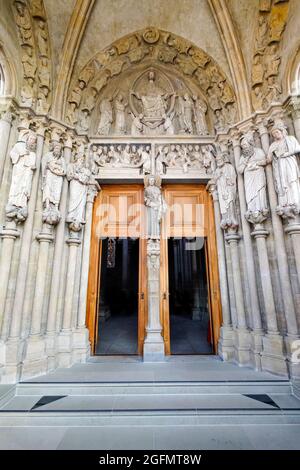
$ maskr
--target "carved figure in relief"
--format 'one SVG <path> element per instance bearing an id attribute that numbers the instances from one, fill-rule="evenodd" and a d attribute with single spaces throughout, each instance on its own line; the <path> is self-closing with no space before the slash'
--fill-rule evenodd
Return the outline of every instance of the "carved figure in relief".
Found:
<path id="1" fill-rule="evenodd" d="M 278 45 L 276 44 L 271 44 L 267 49 L 265 57 L 266 73 L 266 77 L 278 75 L 281 59 L 280 55 L 278 53 Z"/>
<path id="2" fill-rule="evenodd" d="M 197 133 L 199 135 L 205 135 L 209 134 L 206 120 L 207 106 L 205 102 L 197 96 L 195 95 L 193 98 L 195 104 L 194 107 L 194 119 L 196 127 Z"/>
<path id="3" fill-rule="evenodd" d="M 268 211 L 266 189 L 266 178 L 264 168 L 267 163 L 266 156 L 264 152 L 261 148 L 255 147 L 252 133 L 246 133 L 241 140 L 242 155 L 237 170 L 239 173 L 244 175 L 244 183 L 247 206 L 247 212 L 246 216 L 252 214 L 256 215 L 260 214 L 263 216 L 267 215 Z"/>
<path id="4" fill-rule="evenodd" d="M 218 86 L 221 92 L 221 101 L 225 106 L 229 104 L 234 102 L 234 95 L 229 85 L 226 81 L 220 81 L 220 84 L 219 82 Z"/>
<path id="5" fill-rule="evenodd" d="M 198 169 L 202 169 L 204 165 L 203 156 L 200 146 L 197 143 L 194 147 L 190 145 L 189 148 L 189 153 L 190 167 L 193 168 Z"/>
<path id="6" fill-rule="evenodd" d="M 49 54 L 48 47 L 48 36 L 45 21 L 39 20 L 38 23 L 38 27 L 36 33 L 37 43 L 38 47 L 39 55 L 42 56 L 48 57 L 48 52 Z"/>
<path id="7" fill-rule="evenodd" d="M 144 147 L 142 146 L 138 149 L 138 153 L 140 156 L 140 161 L 139 163 L 142 168 L 143 175 L 144 174 L 150 174 L 151 172 L 151 157 L 150 150 L 151 150 L 150 146 L 146 146 L 144 150 Z"/>
<path id="8" fill-rule="evenodd" d="M 101 101 L 100 106 L 100 120 L 97 133 L 101 135 L 108 135 L 113 121 L 113 114 L 111 102 L 112 102 L 112 98 L 105 98 Z"/>
<path id="9" fill-rule="evenodd" d="M 87 86 L 94 77 L 95 73 L 95 70 L 93 62 L 91 64 L 84 68 L 84 70 L 80 73 L 79 77 L 79 81 L 81 81 L 85 83 L 85 86 Z"/>
<path id="10" fill-rule="evenodd" d="M 33 173 L 36 167 L 36 149 L 37 137 L 33 132 L 29 131 L 24 142 L 17 142 L 11 150 L 10 155 L 13 167 L 11 184 L 6 209 L 6 215 L 8 219 L 15 219 L 20 222 L 26 220 L 28 213 L 28 201 L 30 197 Z"/>
<path id="11" fill-rule="evenodd" d="M 258 22 L 258 29 L 256 34 L 255 45 L 256 53 L 263 53 L 268 41 L 268 28 L 267 17 L 264 15 L 259 15 Z"/>
<path id="12" fill-rule="evenodd" d="M 115 119 L 115 132 L 118 134 L 125 134 L 126 132 L 126 123 L 125 112 L 127 105 L 128 107 L 128 103 L 124 98 L 124 97 L 122 93 L 118 93 L 114 103 Z"/>
<path id="13" fill-rule="evenodd" d="M 16 3 L 15 1 L 16 13 L 16 23 L 18 27 L 21 39 L 22 44 L 28 45 L 32 47 L 33 47 L 33 39 L 32 32 L 30 15 L 28 10 L 26 6 L 22 3 L 18 1 Z"/>
<path id="14" fill-rule="evenodd" d="M 226 229 L 231 228 L 235 229 L 238 225 L 236 209 L 236 198 L 237 194 L 236 179 L 236 173 L 234 168 L 229 159 L 227 152 L 218 153 L 216 160 L 217 166 L 214 174 L 214 178 L 216 182 L 219 199 L 220 210 L 221 214 L 221 228 Z"/>
<path id="15" fill-rule="evenodd" d="M 57 141 L 53 146 L 53 150 L 47 154 L 45 158 L 46 162 L 42 188 L 43 192 L 43 221 L 52 224 L 57 224 L 60 219 L 59 205 L 60 203 L 63 178 L 66 174 L 66 167 L 62 152 L 62 145 Z"/>
<path id="16" fill-rule="evenodd" d="M 142 115 L 145 120 L 158 118 L 159 119 L 164 118 L 166 113 L 166 105 L 165 100 L 169 97 L 169 93 L 167 93 L 159 88 L 155 83 L 155 71 L 149 71 L 148 76 L 148 83 L 145 90 L 141 95 L 133 90 L 129 92 L 142 102 L 142 107 L 143 111 Z"/>
<path id="17" fill-rule="evenodd" d="M 295 215 L 300 212 L 300 175 L 299 164 L 296 158 L 299 158 L 300 150 L 300 145 L 297 139 L 293 136 L 289 136 L 283 123 L 281 122 L 276 122 L 271 132 L 274 140 L 270 147 L 267 158 L 268 163 L 272 163 L 275 187 L 278 197 L 278 210 L 281 215 L 288 214 L 293 211 Z"/>
<path id="18" fill-rule="evenodd" d="M 216 132 L 223 132 L 226 128 L 226 123 L 225 119 L 221 110 L 216 110 L 215 113 L 215 121 L 214 125 Z"/>
<path id="19" fill-rule="evenodd" d="M 83 109 L 81 113 L 79 121 L 79 125 L 80 129 L 84 131 L 88 131 L 90 126 L 90 118 L 89 111 L 85 109 Z"/>
<path id="20" fill-rule="evenodd" d="M 39 62 L 38 73 L 39 83 L 39 87 L 42 88 L 46 88 L 50 91 L 50 77 L 49 62 L 47 58 L 43 57 L 42 57 Z"/>
<path id="21" fill-rule="evenodd" d="M 70 182 L 69 189 L 69 199 L 68 212 L 66 220 L 69 225 L 71 230 L 76 232 L 81 230 L 82 226 L 85 222 L 85 210 L 88 185 L 90 180 L 91 174 L 90 170 L 85 165 L 85 156 L 83 151 L 77 154 L 73 163 L 69 164 L 67 171 L 67 177 Z"/>
<path id="22" fill-rule="evenodd" d="M 271 16 L 269 26 L 269 41 L 272 42 L 279 42 L 281 38 L 283 32 L 285 28 L 286 22 L 284 18 L 285 15 L 283 13 L 280 9 L 275 10 L 275 7 L 271 12 Z"/>
<path id="23" fill-rule="evenodd" d="M 207 145 L 203 147 L 202 146 L 203 158 L 203 165 L 206 170 L 207 174 L 208 173 L 214 174 L 216 167 L 216 156 L 214 147 L 211 145 Z"/>
<path id="24" fill-rule="evenodd" d="M 21 99 L 22 103 L 26 106 L 31 106 L 35 103 L 33 102 L 35 101 L 33 97 L 34 93 L 34 80 L 31 78 L 26 78 L 28 79 L 24 79 L 21 91 Z"/>
<path id="25" fill-rule="evenodd" d="M 34 56 L 33 55 L 33 50 L 31 47 L 25 46 L 24 45 L 23 50 L 22 57 L 21 57 L 23 68 L 23 74 L 24 78 L 30 78 L 34 79 L 37 67 L 36 61 Z"/>
<path id="26" fill-rule="evenodd" d="M 145 182 L 144 201 L 147 208 L 147 234 L 148 238 L 160 238 L 160 224 L 162 217 L 165 213 L 167 209 L 167 206 L 161 192 L 161 182 L 160 178 L 150 175 L 145 177 Z"/>
<path id="27" fill-rule="evenodd" d="M 142 123 L 143 115 L 141 114 L 137 116 L 135 116 L 131 113 L 133 120 L 132 119 L 131 130 L 131 134 L 134 136 L 143 134 L 143 130 L 144 128 Z"/>
<path id="28" fill-rule="evenodd" d="M 263 83 L 265 70 L 264 66 L 262 63 L 262 56 L 258 54 L 256 55 L 255 55 L 252 68 L 252 83 L 253 87 L 254 85 Z"/>
<path id="29" fill-rule="evenodd" d="M 260 85 L 256 86 L 255 86 L 252 91 L 252 98 L 253 106 L 255 110 L 259 110 L 263 109 L 263 105 L 264 97 L 262 91 L 262 89 Z"/>
<path id="30" fill-rule="evenodd" d="M 218 94 L 218 90 L 214 87 L 210 87 L 207 91 L 208 97 L 208 101 L 212 110 L 214 111 L 222 109 Z"/>
<path id="31" fill-rule="evenodd" d="M 82 93 L 85 87 L 85 83 L 83 81 L 79 81 L 78 83 L 73 89 L 68 100 L 69 103 L 75 103 L 77 109 L 80 105 L 82 97 Z"/>
<path id="32" fill-rule="evenodd" d="M 194 110 L 193 102 L 190 96 L 186 92 L 183 96 L 179 95 L 177 101 L 177 113 L 180 130 L 178 131 L 181 133 L 193 133 L 193 127 L 192 122 Z"/>
<path id="33" fill-rule="evenodd" d="M 86 96 L 83 103 L 82 110 L 87 110 L 89 113 L 90 114 L 93 110 L 95 106 L 95 103 L 97 94 L 97 90 L 93 87 L 89 89 L 89 93 Z"/>
<path id="34" fill-rule="evenodd" d="M 265 98 L 266 100 L 266 104 L 274 103 L 278 102 L 282 93 L 282 89 L 280 84 L 276 81 L 276 77 L 274 76 L 269 76 L 267 80 L 267 90 Z"/>
<path id="35" fill-rule="evenodd" d="M 223 110 L 223 115 L 225 115 L 225 119 L 229 125 L 234 124 L 236 121 L 236 109 L 235 104 L 231 103 L 230 102 Z"/>

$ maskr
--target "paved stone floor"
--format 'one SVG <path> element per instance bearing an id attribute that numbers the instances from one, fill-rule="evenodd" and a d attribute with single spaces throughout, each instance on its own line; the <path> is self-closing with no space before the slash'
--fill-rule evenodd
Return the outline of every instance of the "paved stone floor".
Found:
<path id="1" fill-rule="evenodd" d="M 200 449 L 300 449 L 300 402 L 293 394 L 289 381 L 284 378 L 223 362 L 215 356 L 174 356 L 167 359 L 165 363 L 145 364 L 136 357 L 114 357 L 92 358 L 87 364 L 78 364 L 68 369 L 59 369 L 54 372 L 20 384 L 16 388 L 8 385 L 0 387 L 0 449 Z"/>

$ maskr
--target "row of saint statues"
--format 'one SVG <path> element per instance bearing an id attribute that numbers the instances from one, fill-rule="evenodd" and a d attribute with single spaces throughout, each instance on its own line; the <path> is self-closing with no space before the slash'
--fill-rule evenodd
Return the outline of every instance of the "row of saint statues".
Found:
<path id="1" fill-rule="evenodd" d="M 69 200 L 67 221 L 74 231 L 81 229 L 84 222 L 86 201 L 88 188 L 97 186 L 96 178 L 99 177 L 99 167 L 107 165 L 118 166 L 124 157 L 130 167 L 140 168 L 143 174 L 150 175 L 156 171 L 157 176 L 163 173 L 165 167 L 181 167 L 182 171 L 186 171 L 185 165 L 195 166 L 200 172 L 201 166 L 209 169 L 208 178 L 216 183 L 222 219 L 221 224 L 224 229 L 237 226 L 237 200 L 236 169 L 230 160 L 228 152 L 216 152 L 212 146 L 200 146 L 196 144 L 184 145 L 169 144 L 159 146 L 155 160 L 156 169 L 151 167 L 151 145 L 127 145 L 91 146 L 92 161 L 88 163 L 84 148 L 78 150 L 70 164 L 66 166 L 61 143 L 55 142 L 49 152 L 43 157 L 42 182 L 43 222 L 54 225 L 60 221 L 60 203 L 64 178 L 69 180 Z M 259 147 L 255 146 L 253 134 L 247 133 L 241 139 L 242 154 L 237 169 L 238 173 L 243 174 L 247 207 L 246 217 L 249 221 L 256 220 L 258 216 L 265 217 L 268 212 L 267 195 L 267 183 L 265 173 L 265 165 L 272 164 L 274 181 L 278 204 L 277 211 L 279 215 L 285 216 L 300 214 L 300 174 L 298 158 L 300 151 L 300 145 L 296 138 L 288 135 L 282 121 L 275 124 L 271 132 L 274 140 L 269 149 L 268 155 Z M 36 167 L 36 150 L 37 138 L 35 132 L 29 131 L 12 149 L 10 155 L 13 167 L 12 176 L 6 211 L 7 219 L 22 222 L 28 217 L 28 203 L 31 192 L 33 174 Z"/>

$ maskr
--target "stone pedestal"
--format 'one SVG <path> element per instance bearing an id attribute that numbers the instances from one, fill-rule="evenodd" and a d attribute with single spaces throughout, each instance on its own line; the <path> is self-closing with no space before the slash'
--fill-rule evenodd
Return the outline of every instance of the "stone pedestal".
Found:
<path id="1" fill-rule="evenodd" d="M 235 358 L 239 365 L 251 365 L 251 355 L 250 351 L 251 347 L 251 335 L 248 329 L 244 328 L 236 328 L 233 333 L 235 354 Z"/>
<path id="2" fill-rule="evenodd" d="M 233 344 L 233 330 L 231 326 L 227 327 L 223 325 L 220 330 L 220 335 L 218 345 L 218 353 L 224 362 L 225 361 L 232 361 L 234 360 L 235 352 Z"/>
<path id="3" fill-rule="evenodd" d="M 146 337 L 144 343 L 143 356 L 144 362 L 159 362 L 164 360 L 165 356 L 164 347 L 164 343 L 162 335 L 162 327 L 160 321 L 160 239 L 149 239 L 147 243 L 147 256 L 148 278 L 148 323 L 146 329 Z"/>
<path id="4" fill-rule="evenodd" d="M 287 366 L 284 354 L 283 345 L 283 338 L 278 334 L 276 335 L 268 334 L 263 337 L 263 345 L 262 362 L 262 366 L 263 370 L 269 371 L 276 374 L 283 375 L 287 376 Z"/>

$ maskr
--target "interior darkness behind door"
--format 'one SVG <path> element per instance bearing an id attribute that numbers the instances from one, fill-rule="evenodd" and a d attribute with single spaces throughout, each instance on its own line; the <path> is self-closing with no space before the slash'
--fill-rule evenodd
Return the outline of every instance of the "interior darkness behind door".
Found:
<path id="1" fill-rule="evenodd" d="M 137 354 L 138 310 L 138 281 L 139 259 L 139 240 L 127 239 L 104 239 L 102 245 L 100 291 L 98 310 L 98 339 L 95 350 L 96 354 Z"/>

